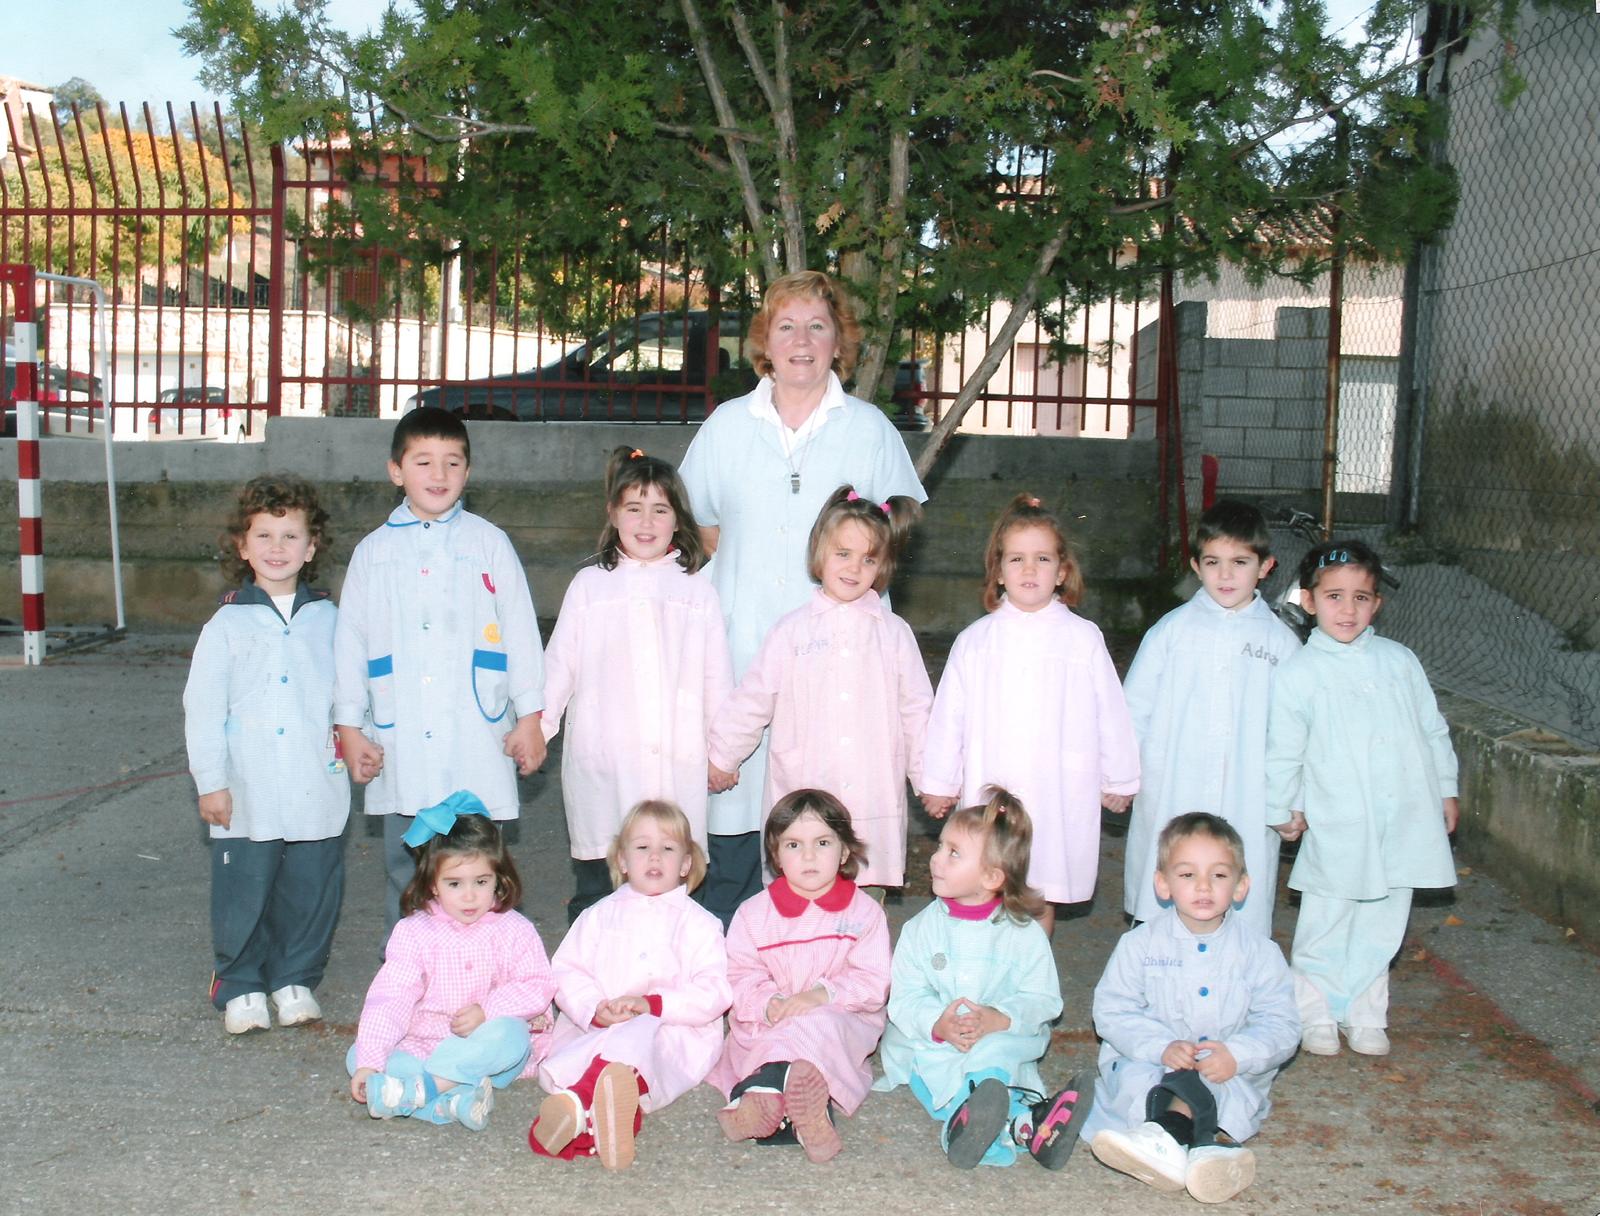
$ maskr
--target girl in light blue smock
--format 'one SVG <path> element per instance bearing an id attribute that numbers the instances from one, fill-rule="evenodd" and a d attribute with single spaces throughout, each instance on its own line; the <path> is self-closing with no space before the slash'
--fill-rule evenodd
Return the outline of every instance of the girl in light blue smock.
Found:
<path id="1" fill-rule="evenodd" d="M 1302 562 L 1300 577 L 1304 607 L 1316 616 L 1316 629 L 1303 649 L 1282 665 L 1274 687 L 1267 746 L 1268 822 L 1289 824 L 1286 839 L 1304 834 L 1288 885 L 1303 892 L 1291 957 L 1307 1052 L 1337 1054 L 1341 1027 L 1354 1052 L 1387 1055 L 1388 966 L 1402 944 L 1414 888 L 1453 887 L 1456 875 L 1448 837 L 1459 817 L 1456 757 L 1429 683 L 1416 657 L 1404 646 L 1376 635 L 1370 624 L 1379 607 L 1380 558 L 1358 541 L 1336 541 L 1314 547 Z"/>

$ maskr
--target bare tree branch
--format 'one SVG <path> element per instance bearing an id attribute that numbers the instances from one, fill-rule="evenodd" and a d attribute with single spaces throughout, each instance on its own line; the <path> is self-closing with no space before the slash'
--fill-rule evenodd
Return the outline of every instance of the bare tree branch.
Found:
<path id="1" fill-rule="evenodd" d="M 806 234 L 795 178 L 798 159 L 798 139 L 789 80 L 786 17 L 781 0 L 773 0 L 774 44 L 774 66 L 769 74 L 742 10 L 735 5 L 730 13 L 737 40 L 771 111 L 777 136 L 778 205 L 782 223 L 787 267 L 791 273 L 806 269 Z"/>

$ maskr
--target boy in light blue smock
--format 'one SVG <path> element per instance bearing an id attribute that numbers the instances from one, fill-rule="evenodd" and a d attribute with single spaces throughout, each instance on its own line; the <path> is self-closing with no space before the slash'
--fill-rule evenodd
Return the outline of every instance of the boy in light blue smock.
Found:
<path id="1" fill-rule="evenodd" d="M 1300 1031 L 1289 970 L 1278 947 L 1232 907 L 1248 895 L 1250 884 L 1241 837 L 1225 819 L 1204 812 L 1175 817 L 1160 833 L 1154 887 L 1167 907 L 1122 937 L 1095 988 L 1093 1020 L 1103 1041 L 1095 1105 L 1083 1131 L 1100 1161 L 1166 1193 L 1184 1191 L 1202 1202 L 1223 1202 L 1245 1188 L 1254 1179 L 1255 1159 L 1240 1143 L 1257 1133 L 1270 1108 L 1268 1090 L 1280 1067 L 1294 1054 Z"/>
<path id="2" fill-rule="evenodd" d="M 546 748 L 539 722 L 543 701 L 543 652 L 524 570 L 505 532 L 461 507 L 470 465 L 470 443 L 461 418 L 438 408 L 421 408 L 402 416 L 393 434 L 387 474 L 406 498 L 354 551 L 345 577 L 335 644 L 336 672 L 334 718 L 353 781 L 367 783 L 365 813 L 383 816 L 387 874 L 386 924 L 392 929 L 415 865 L 401 840 L 418 810 L 436 805 L 457 789 L 473 790 L 496 822 L 517 818 L 519 809 L 516 775 L 532 773 L 543 761 Z"/>
<path id="3" fill-rule="evenodd" d="M 223 571 L 239 586 L 226 594 L 197 641 L 184 697 L 186 744 L 202 820 L 210 826 L 212 868 L 211 914 L 214 958 L 211 998 L 230 1034 L 269 1029 L 268 992 L 283 1027 L 313 1021 L 323 1016 L 312 992 L 323 976 L 342 899 L 344 839 L 350 793 L 344 766 L 335 755 L 332 727 L 334 604 L 308 586 L 318 549 L 326 545 L 326 519 L 312 487 L 297 477 L 268 474 L 247 483 L 221 539 Z"/>
<path id="4" fill-rule="evenodd" d="M 1274 568 L 1267 523 L 1257 507 L 1224 499 L 1204 512 L 1195 530 L 1191 566 L 1203 585 L 1187 603 L 1167 614 L 1145 634 L 1123 685 L 1139 743 L 1143 785 L 1132 806 L 1125 856 L 1124 907 L 1134 920 L 1149 921 L 1162 909 L 1154 888 L 1158 834 L 1174 816 L 1203 810 L 1229 821 L 1242 837 L 1251 884 L 1240 914 L 1264 935 L 1271 933 L 1278 874 L 1279 832 L 1266 824 L 1265 756 L 1269 698 L 1278 666 L 1301 648 L 1298 637 L 1273 612 L 1256 587 Z"/>
<path id="5" fill-rule="evenodd" d="M 1342 1027 L 1352 1050 L 1366 1055 L 1387 1055 L 1388 968 L 1403 940 L 1414 888 L 1453 887 L 1456 875 L 1448 837 L 1459 819 L 1457 764 L 1446 724 L 1419 661 L 1406 647 L 1376 635 L 1370 625 L 1379 608 L 1380 558 L 1358 540 L 1317 545 L 1301 561 L 1302 603 L 1316 617 L 1316 629 L 1304 648 L 1279 672 L 1269 724 L 1267 764 L 1269 821 L 1287 823 L 1287 838 L 1304 834 L 1289 883 L 1303 894 L 1291 954 L 1306 1051 L 1335 1055 Z"/>

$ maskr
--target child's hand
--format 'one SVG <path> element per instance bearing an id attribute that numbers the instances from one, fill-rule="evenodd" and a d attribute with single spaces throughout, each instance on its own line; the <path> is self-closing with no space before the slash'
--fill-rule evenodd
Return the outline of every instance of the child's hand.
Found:
<path id="1" fill-rule="evenodd" d="M 1008 1030 L 1012 1023 L 1008 1015 L 992 1007 L 981 1005 L 972 1005 L 972 1009 L 976 1024 L 974 1043 L 987 1035 Z"/>
<path id="2" fill-rule="evenodd" d="M 643 996 L 610 999 L 601 1001 L 592 1019 L 594 1026 L 605 1027 L 625 1022 L 649 1013 L 649 1003 Z"/>
<path id="3" fill-rule="evenodd" d="M 547 746 L 541 727 L 541 714 L 537 712 L 520 718 L 503 740 L 503 752 L 513 759 L 521 776 L 529 776 L 543 764 L 547 754 Z"/>
<path id="4" fill-rule="evenodd" d="M 460 1009 L 452 1016 L 450 1027 L 452 1034 L 465 1038 L 486 1022 L 486 1015 L 479 1004 L 474 1003 Z"/>
<path id="5" fill-rule="evenodd" d="M 1101 801 L 1103 808 L 1115 814 L 1122 814 L 1128 812 L 1134 798 L 1130 795 L 1102 792 Z"/>
<path id="6" fill-rule="evenodd" d="M 1194 1042 L 1182 1040 L 1171 1041 L 1163 1052 L 1159 1062 L 1171 1071 L 1181 1071 L 1197 1068 L 1196 1054 L 1199 1048 Z"/>
<path id="7" fill-rule="evenodd" d="M 1460 812 L 1459 798 L 1452 796 L 1443 799 L 1443 816 L 1447 834 L 1453 834 L 1458 827 Z"/>
<path id="8" fill-rule="evenodd" d="M 786 997 L 776 996 L 769 1001 L 766 1015 L 768 1023 L 775 1025 L 786 1017 L 794 1016 L 827 1003 L 829 999 L 828 991 L 819 985 L 809 990 Z"/>
<path id="9" fill-rule="evenodd" d="M 965 997 L 958 997 L 948 1005 L 933 1026 L 933 1035 L 964 1053 L 970 1050 L 979 1038 L 978 1027 L 977 1006 Z"/>
<path id="10" fill-rule="evenodd" d="M 367 784 L 381 772 L 383 764 L 383 748 L 366 737 L 358 727 L 340 725 L 335 728 L 338 734 L 341 750 L 351 780 L 358 784 Z"/>
<path id="11" fill-rule="evenodd" d="M 547 1013 L 540 1013 L 527 1020 L 531 1033 L 543 1033 L 552 1029 L 554 1024 L 552 1017 Z"/>
<path id="12" fill-rule="evenodd" d="M 198 803 L 200 816 L 203 822 L 227 829 L 231 826 L 231 817 L 232 809 L 231 792 L 227 789 L 223 789 L 199 796 Z"/>
<path id="13" fill-rule="evenodd" d="M 957 799 L 953 797 L 933 795 L 925 793 L 919 793 L 919 797 L 927 814 L 935 820 L 943 819 L 955 805 Z"/>
<path id="14" fill-rule="evenodd" d="M 737 772 L 731 772 L 721 769 L 713 763 L 708 762 L 708 790 L 712 793 L 720 793 L 734 787 L 738 782 Z"/>
<path id="15" fill-rule="evenodd" d="M 1200 1045 L 1195 1066 L 1202 1078 L 1217 1084 L 1223 1083 L 1235 1076 L 1238 1070 L 1237 1061 L 1230 1049 L 1223 1042 L 1208 1040 Z"/>
<path id="16" fill-rule="evenodd" d="M 1285 842 L 1291 842 L 1299 839 L 1304 833 L 1307 827 L 1307 821 L 1302 811 L 1293 811 L 1291 820 L 1287 823 L 1270 825 Z"/>
<path id="17" fill-rule="evenodd" d="M 369 1067 L 362 1067 L 356 1069 L 351 1078 L 350 1085 L 350 1092 L 354 1101 L 361 1104 L 365 1104 L 367 1100 L 367 1081 L 369 1077 L 375 1074 L 377 1070 Z"/>

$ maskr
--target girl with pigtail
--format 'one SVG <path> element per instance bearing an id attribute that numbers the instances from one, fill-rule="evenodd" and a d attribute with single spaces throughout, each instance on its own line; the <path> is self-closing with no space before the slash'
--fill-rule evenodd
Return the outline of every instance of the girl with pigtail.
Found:
<path id="1" fill-rule="evenodd" d="M 1092 1102 L 1092 1083 L 1074 1078 L 1052 1094 L 1045 1088 L 1038 1065 L 1050 1042 L 1050 1023 L 1062 1010 L 1060 983 L 1050 942 L 1037 921 L 1045 902 L 1027 882 L 1034 826 L 1020 802 L 1008 792 L 990 786 L 983 802 L 948 814 L 929 866 L 934 901 L 904 925 L 893 953 L 888 1025 L 879 1052 L 885 1075 L 873 1088 L 887 1091 L 905 1083 L 928 1112 L 943 1125 L 942 1145 L 952 1165 L 963 1168 L 1010 1165 L 1023 1151 L 1052 1171 L 1066 1164 Z"/>
<path id="2" fill-rule="evenodd" d="M 681 481 L 672 464 L 625 445 L 612 451 L 605 474 L 606 516 L 596 564 L 579 571 L 570 585 L 546 653 L 545 710 L 541 721 L 547 740 L 559 732 L 564 714 L 569 737 L 563 750 L 562 783 L 577 889 L 568 909 L 569 922 L 613 891 L 605 855 L 631 807 L 655 798 L 676 804 L 687 817 L 695 844 L 706 848 L 707 768 L 706 739 L 711 719 L 732 687 L 732 667 L 717 590 L 699 572 L 707 557 Z"/>
<path id="3" fill-rule="evenodd" d="M 898 496 L 880 504 L 860 497 L 851 486 L 842 486 L 827 500 L 810 533 L 809 572 L 818 589 L 810 602 L 780 619 L 713 723 L 709 743 L 713 791 L 734 785 L 738 767 L 755 749 L 766 726 L 772 726 L 765 799 L 769 806 L 799 788 L 825 789 L 843 803 L 866 850 L 858 883 L 895 888 L 903 884 L 907 817 L 906 780 L 920 781 L 924 734 L 933 693 L 912 629 L 879 598 L 891 581 L 896 559 L 922 509 L 914 499 Z"/>

